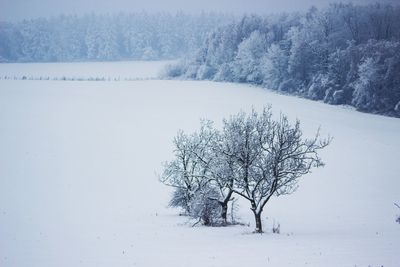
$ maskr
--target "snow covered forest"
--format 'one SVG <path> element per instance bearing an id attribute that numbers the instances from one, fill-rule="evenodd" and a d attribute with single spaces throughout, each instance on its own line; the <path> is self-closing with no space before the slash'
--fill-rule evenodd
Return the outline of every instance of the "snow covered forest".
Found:
<path id="1" fill-rule="evenodd" d="M 111 15 L 62 16 L 27 20 L 16 23 L 1 22 L 0 27 L 0 62 L 104 61 L 129 60 L 155 60 L 185 58 L 168 69 L 165 76 L 175 78 L 224 81 L 257 84 L 280 92 L 297 95 L 331 104 L 353 106 L 360 111 L 400 117 L 400 19 L 400 6 L 385 5 L 377 3 L 372 5 L 334 4 L 324 9 L 310 8 L 308 12 L 296 12 L 277 15 L 246 15 L 240 18 L 227 14 L 203 12 L 199 15 L 161 13 L 138 13 Z"/>
<path id="2" fill-rule="evenodd" d="M 177 77 L 189 79 L 224 81 L 256 84 L 285 93 L 299 95 L 310 99 L 324 101 L 325 103 L 350 105 L 361 111 L 400 117 L 400 19 L 400 6 L 384 5 L 378 3 L 373 5 L 333 4 L 322 10 L 312 8 L 307 12 L 265 16 L 255 15 L 247 15 L 229 25 L 221 27 L 209 34 L 202 47 L 195 56 L 170 67 L 167 73 L 168 77 Z"/>
<path id="3" fill-rule="evenodd" d="M 175 14 L 165 13 L 150 13 L 142 12 L 138 13 L 107 15 L 97 15 L 93 14 L 82 16 L 62 15 L 57 17 L 26 20 L 16 23 L 0 22 L 0 62 L 25 62 L 84 61 L 145 60 L 176 59 L 197 50 L 203 42 L 207 33 L 216 27 L 233 20 L 233 16 L 216 13 L 202 13 L 198 15 L 190 15 L 179 12 Z"/>

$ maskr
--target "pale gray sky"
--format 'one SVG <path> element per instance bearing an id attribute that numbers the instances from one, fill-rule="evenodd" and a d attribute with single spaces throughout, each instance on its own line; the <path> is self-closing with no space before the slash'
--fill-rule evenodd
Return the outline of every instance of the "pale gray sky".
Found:
<path id="1" fill-rule="evenodd" d="M 180 10 L 187 12 L 210 11 L 219 11 L 239 14 L 242 13 L 273 13 L 285 11 L 304 10 L 308 9 L 312 5 L 319 7 L 326 5 L 335 0 L 236 0 L 60 0 L 0 0 L 0 21 L 12 21 L 21 20 L 25 18 L 48 17 L 63 14 L 82 14 L 94 12 L 97 13 L 118 13 L 119 11 L 130 12 L 145 10 L 150 12 L 165 11 L 173 12 Z M 356 3 L 375 2 L 378 0 L 351 0 Z M 382 0 L 377 1 L 382 2 Z"/>

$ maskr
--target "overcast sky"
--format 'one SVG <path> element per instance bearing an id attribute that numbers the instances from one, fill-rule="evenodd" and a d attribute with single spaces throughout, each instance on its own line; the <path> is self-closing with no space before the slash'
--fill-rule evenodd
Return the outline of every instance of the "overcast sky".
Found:
<path id="1" fill-rule="evenodd" d="M 61 14 L 82 14 L 94 12 L 95 13 L 116 13 L 123 11 L 128 13 L 132 12 L 145 10 L 151 12 L 164 11 L 173 12 L 180 10 L 187 12 L 212 11 L 220 11 L 238 14 L 243 13 L 273 13 L 285 11 L 304 10 L 308 9 L 312 5 L 319 7 L 326 5 L 335 0 L 234 0 L 138 0 L 37 0 L 0 0 L 0 20 L 5 21 L 15 21 L 27 18 L 46 17 L 55 16 Z M 375 2 L 372 0 L 351 0 L 356 3 Z M 390 1 L 400 1 L 400 0 L 387 0 Z M 382 2 L 382 0 L 375 0 L 376 1 Z"/>

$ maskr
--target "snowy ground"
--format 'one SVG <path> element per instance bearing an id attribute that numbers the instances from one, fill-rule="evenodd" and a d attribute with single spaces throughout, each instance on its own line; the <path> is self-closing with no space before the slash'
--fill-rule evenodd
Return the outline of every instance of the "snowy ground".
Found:
<path id="1" fill-rule="evenodd" d="M 208 82 L 156 81 L 105 82 L 31 81 L 0 80 L 0 267 L 27 266 L 69 266 L 230 266 L 400 266 L 400 225 L 395 223 L 395 216 L 400 212 L 392 203 L 400 201 L 400 149 L 400 119 L 360 113 L 343 108 L 277 94 L 258 88 L 241 85 Z M 177 216 L 178 211 L 165 208 L 171 190 L 158 182 L 156 173 L 160 171 L 161 162 L 171 158 L 171 140 L 179 128 L 189 132 L 198 128 L 200 118 L 212 118 L 220 124 L 221 119 L 242 109 L 260 108 L 270 102 L 276 114 L 282 111 L 292 119 L 299 118 L 306 134 L 311 134 L 321 125 L 324 134 L 330 133 L 334 138 L 333 142 L 322 154 L 327 166 L 307 176 L 300 182 L 300 188 L 292 195 L 275 199 L 266 207 L 264 215 L 265 229 L 270 231 L 273 219 L 281 224 L 281 234 L 251 235 L 254 225 L 248 206 L 243 202 L 240 210 L 242 221 L 252 225 L 222 228 L 189 227 L 184 217 Z M 74 72 L 67 63 L 63 70 Z"/>
<path id="2" fill-rule="evenodd" d="M 151 79 L 159 76 L 159 72 L 165 64 L 172 62 L 173 61 L 122 61 L 118 62 L 82 62 L 60 63 L 4 63 L 0 64 L 0 79 L 31 79 L 36 80 L 42 79 L 58 80 L 63 79 L 72 80 L 81 79 L 85 80 L 92 79 L 117 80 Z"/>

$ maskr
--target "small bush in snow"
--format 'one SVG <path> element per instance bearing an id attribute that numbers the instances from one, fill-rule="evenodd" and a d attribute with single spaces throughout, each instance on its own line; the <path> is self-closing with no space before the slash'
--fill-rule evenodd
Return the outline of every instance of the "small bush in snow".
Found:
<path id="1" fill-rule="evenodd" d="M 161 74 L 162 77 L 167 77 L 174 78 L 182 76 L 184 72 L 184 68 L 183 63 L 177 63 L 175 64 L 171 64 L 167 65 L 163 71 L 164 73 Z"/>
<path id="2" fill-rule="evenodd" d="M 191 198 L 190 193 L 185 190 L 181 188 L 176 188 L 173 192 L 172 197 L 169 203 L 170 208 L 171 207 L 178 208 L 182 208 L 185 214 L 190 214 L 190 200 Z"/>
<path id="3" fill-rule="evenodd" d="M 221 207 L 217 200 L 215 200 L 219 198 L 219 192 L 214 188 L 208 187 L 203 188 L 195 194 L 191 202 L 190 216 L 195 219 L 207 226 L 221 225 Z"/>
<path id="4" fill-rule="evenodd" d="M 396 223 L 397 221 L 400 225 L 400 216 L 399 214 L 396 220 Z M 393 204 L 400 209 L 400 206 L 396 203 Z"/>
<path id="5" fill-rule="evenodd" d="M 274 222 L 272 229 L 272 232 L 278 234 L 280 234 L 280 224 L 278 223 L 277 222 L 276 226 Z"/>

